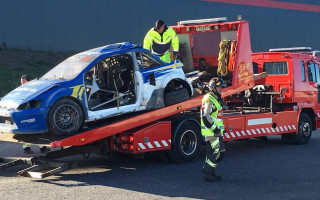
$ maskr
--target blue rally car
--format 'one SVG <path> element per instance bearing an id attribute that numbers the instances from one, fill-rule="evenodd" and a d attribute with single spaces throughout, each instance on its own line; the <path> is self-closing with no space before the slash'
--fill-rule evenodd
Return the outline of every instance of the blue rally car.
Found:
<path id="1" fill-rule="evenodd" d="M 15 89 L 0 100 L 0 132 L 11 132 L 15 134 L 40 133 L 49 132 L 59 135 L 71 135 L 75 133 L 87 122 L 135 111 L 154 109 L 177 103 L 189 99 L 193 94 L 192 86 L 182 70 L 183 64 L 178 60 L 168 64 L 161 61 L 149 51 L 131 43 L 125 42 L 100 47 L 77 54 L 67 59 L 52 69 L 39 79 L 33 80 Z"/>

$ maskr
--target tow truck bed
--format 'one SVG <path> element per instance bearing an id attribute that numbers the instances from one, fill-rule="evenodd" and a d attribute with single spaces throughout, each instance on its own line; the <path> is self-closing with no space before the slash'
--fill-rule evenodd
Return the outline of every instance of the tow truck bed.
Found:
<path id="1" fill-rule="evenodd" d="M 141 114 L 135 116 L 130 118 L 98 128 L 94 129 L 72 136 L 56 141 L 52 142 L 51 145 L 53 147 L 76 146 L 88 144 L 119 133 L 150 123 L 173 115 L 190 109 L 195 107 L 199 107 L 201 104 L 201 100 L 203 96 L 198 96 L 183 102 L 148 112 Z"/>

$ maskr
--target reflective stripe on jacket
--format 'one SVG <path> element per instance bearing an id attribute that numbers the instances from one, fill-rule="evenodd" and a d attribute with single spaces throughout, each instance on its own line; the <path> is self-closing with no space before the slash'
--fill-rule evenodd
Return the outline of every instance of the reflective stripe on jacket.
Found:
<path id="1" fill-rule="evenodd" d="M 143 46 L 144 48 L 149 50 L 153 53 L 159 56 L 161 56 L 170 51 L 170 47 L 173 51 L 179 51 L 179 40 L 175 32 L 172 28 L 168 27 L 167 28 L 163 33 L 162 36 L 153 28 L 150 29 L 146 35 L 144 39 L 144 43 Z"/>
<path id="2" fill-rule="evenodd" d="M 201 116 L 201 132 L 203 136 L 214 136 L 215 134 L 220 132 L 222 137 L 225 129 L 223 122 L 223 110 L 221 105 L 216 98 L 209 93 L 207 93 L 203 98 L 200 112 Z M 209 117 L 211 123 L 211 127 L 207 127 L 204 122 L 204 117 Z M 212 108 L 211 109 L 209 108 L 208 110 L 208 106 Z M 206 112 L 209 110 L 209 113 Z M 215 108 L 217 109 L 212 109 Z"/>

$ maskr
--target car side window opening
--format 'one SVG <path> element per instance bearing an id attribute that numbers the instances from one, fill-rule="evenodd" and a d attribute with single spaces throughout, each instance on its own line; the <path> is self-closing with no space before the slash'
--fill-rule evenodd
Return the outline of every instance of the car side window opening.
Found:
<path id="1" fill-rule="evenodd" d="M 267 72 L 268 75 L 284 75 L 288 74 L 288 71 L 287 62 L 283 61 L 278 61 L 280 62 L 265 62 L 263 65 L 263 72 Z"/>
<path id="2" fill-rule="evenodd" d="M 308 63 L 307 61 L 308 69 L 308 78 L 309 82 L 316 82 L 316 78 L 315 71 L 314 63 L 310 61 Z"/>
<path id="3" fill-rule="evenodd" d="M 161 64 L 160 62 L 153 58 L 152 54 L 149 52 L 137 52 L 136 54 L 137 58 L 137 62 L 138 62 L 139 69 L 145 69 L 153 67 L 160 66 Z"/>
<path id="4" fill-rule="evenodd" d="M 301 78 L 302 82 L 305 82 L 306 80 L 306 75 L 305 70 L 304 61 L 301 61 Z"/>
<path id="5" fill-rule="evenodd" d="M 85 74 L 86 93 L 87 93 L 88 106 L 90 110 L 98 110 L 132 104 L 135 103 L 136 98 L 135 95 L 133 62 L 132 58 L 129 54 L 123 53 L 125 54 L 121 54 L 108 57 L 101 60 Z"/>
<path id="6" fill-rule="evenodd" d="M 41 77 L 41 79 L 60 79 L 71 80 L 75 78 L 78 75 L 93 61 L 98 57 L 95 55 L 77 54 L 65 60 L 53 68 L 51 70 Z"/>
<path id="7" fill-rule="evenodd" d="M 143 61 L 140 53 L 138 51 L 136 54 L 136 57 L 139 69 L 143 69 L 144 68 L 143 65 Z"/>

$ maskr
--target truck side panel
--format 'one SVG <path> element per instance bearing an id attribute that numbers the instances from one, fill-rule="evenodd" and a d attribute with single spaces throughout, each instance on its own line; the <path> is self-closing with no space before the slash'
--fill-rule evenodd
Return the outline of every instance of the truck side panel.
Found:
<path id="1" fill-rule="evenodd" d="M 224 139 L 226 141 L 236 140 L 241 139 L 274 135 L 288 133 L 297 133 L 298 125 L 298 111 L 284 111 L 286 112 L 272 113 L 267 113 L 251 114 L 236 116 L 226 116 L 224 119 L 225 128 L 227 133 L 225 134 Z"/>

